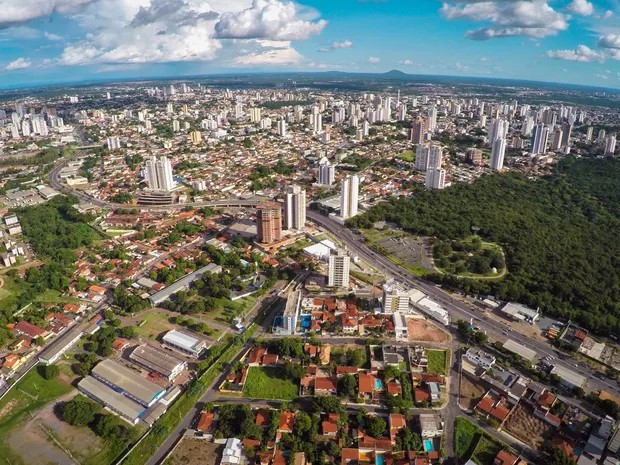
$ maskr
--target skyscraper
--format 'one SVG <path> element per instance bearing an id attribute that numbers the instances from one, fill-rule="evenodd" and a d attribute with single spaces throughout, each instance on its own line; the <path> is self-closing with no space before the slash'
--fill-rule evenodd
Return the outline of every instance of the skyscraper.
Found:
<path id="1" fill-rule="evenodd" d="M 546 152 L 546 150 L 549 132 L 549 128 L 542 123 L 538 123 L 535 128 L 532 136 L 531 143 L 530 153 L 535 155 L 538 154 L 542 154 Z"/>
<path id="2" fill-rule="evenodd" d="M 445 186 L 445 170 L 441 169 L 430 169 L 426 171 L 425 184 L 426 189 L 443 189 Z"/>
<path id="3" fill-rule="evenodd" d="M 332 251 L 328 259 L 328 286 L 333 287 L 348 287 L 350 278 L 349 274 L 350 270 L 350 257 L 346 251 L 339 248 L 337 251 Z"/>
<path id="4" fill-rule="evenodd" d="M 121 144 L 120 139 L 118 136 L 111 136 L 106 138 L 106 144 L 108 148 L 108 150 L 114 150 L 119 149 L 121 148 Z"/>
<path id="5" fill-rule="evenodd" d="M 436 128 L 437 120 L 437 110 L 435 106 L 434 105 L 428 108 L 428 120 L 427 127 L 429 132 L 434 132 Z"/>
<path id="6" fill-rule="evenodd" d="M 428 169 L 429 157 L 429 153 L 428 146 L 424 144 L 419 144 L 416 149 L 416 154 L 414 168 L 419 171 L 425 171 Z"/>
<path id="7" fill-rule="evenodd" d="M 146 179 L 151 190 L 170 191 L 174 189 L 175 185 L 173 177 L 172 167 L 169 159 L 164 156 L 159 159 L 155 156 L 153 156 L 145 162 L 145 171 Z"/>
<path id="8" fill-rule="evenodd" d="M 335 180 L 335 168 L 329 161 L 325 156 L 319 162 L 319 167 L 318 184 L 325 186 L 332 186 Z"/>
<path id="9" fill-rule="evenodd" d="M 277 121 L 277 134 L 281 137 L 286 137 L 286 121 L 283 119 L 281 119 Z"/>
<path id="10" fill-rule="evenodd" d="M 269 203 L 265 203 L 257 206 L 256 222 L 257 224 L 257 242 L 267 244 L 281 240 L 282 224 L 282 211 L 280 205 L 271 202 Z"/>
<path id="11" fill-rule="evenodd" d="M 427 145 L 425 144 L 418 145 L 416 151 L 416 155 L 414 169 L 421 171 L 426 171 L 430 169 L 440 169 L 442 165 L 443 151 L 441 147 L 432 143 Z"/>
<path id="12" fill-rule="evenodd" d="M 554 131 L 551 146 L 551 150 L 553 151 L 557 151 L 562 147 L 563 131 L 560 127 Z"/>
<path id="13" fill-rule="evenodd" d="M 422 144 L 424 141 L 426 130 L 427 122 L 425 118 L 417 117 L 413 122 L 410 131 L 410 141 L 415 144 Z"/>
<path id="14" fill-rule="evenodd" d="M 614 155 L 616 148 L 616 135 L 611 135 L 607 137 L 605 149 L 605 155 Z"/>
<path id="15" fill-rule="evenodd" d="M 498 138 L 493 142 L 492 149 L 491 159 L 490 161 L 491 169 L 495 171 L 499 171 L 503 169 L 506 146 L 506 138 Z"/>
<path id="16" fill-rule="evenodd" d="M 289 230 L 293 229 L 298 230 L 303 230 L 306 222 L 306 191 L 297 186 L 296 185 L 288 187 L 284 197 L 284 229 Z"/>
<path id="17" fill-rule="evenodd" d="M 344 220 L 357 215 L 358 211 L 359 181 L 359 177 L 356 175 L 350 175 L 341 181 L 341 199 L 340 204 L 341 216 Z"/>
<path id="18" fill-rule="evenodd" d="M 394 280 L 390 280 L 383 285 L 383 294 L 382 305 L 384 313 L 394 313 L 396 312 L 409 313 L 409 301 L 410 299 L 408 293 L 403 290 Z"/>

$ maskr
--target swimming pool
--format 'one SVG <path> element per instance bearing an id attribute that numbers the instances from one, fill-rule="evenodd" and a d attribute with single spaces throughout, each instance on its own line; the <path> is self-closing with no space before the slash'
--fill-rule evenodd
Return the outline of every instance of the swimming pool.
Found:
<path id="1" fill-rule="evenodd" d="M 375 379 L 375 389 L 377 390 L 381 390 L 383 387 L 382 381 L 379 379 Z"/>
<path id="2" fill-rule="evenodd" d="M 431 439 L 425 439 L 423 442 L 424 447 L 424 451 L 427 452 L 434 451 L 434 447 L 433 442 Z"/>
<path id="3" fill-rule="evenodd" d="M 375 458 L 375 465 L 384 465 L 384 456 L 382 455 L 377 455 Z"/>
<path id="4" fill-rule="evenodd" d="M 310 328 L 311 324 L 311 315 L 301 315 L 300 317 L 301 323 L 300 321 L 300 326 L 305 329 Z"/>

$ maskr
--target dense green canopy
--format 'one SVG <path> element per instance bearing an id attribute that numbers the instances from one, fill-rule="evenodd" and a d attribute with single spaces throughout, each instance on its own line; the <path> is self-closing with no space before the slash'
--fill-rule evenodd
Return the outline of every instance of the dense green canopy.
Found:
<path id="1" fill-rule="evenodd" d="M 582 159 L 567 157 L 559 166 L 555 174 L 539 179 L 530 179 L 515 173 L 486 175 L 471 184 L 459 183 L 439 192 L 416 188 L 411 198 L 392 199 L 351 220 L 350 226 L 368 228 L 380 220 L 393 221 L 406 230 L 422 235 L 450 239 L 466 238 L 472 234 L 472 227 L 480 228 L 478 234 L 488 241 L 500 244 L 505 252 L 509 273 L 504 279 L 497 281 L 459 279 L 445 275 L 431 275 L 431 279 L 470 293 L 494 293 L 499 299 L 519 301 L 533 307 L 541 307 L 545 313 L 564 318 L 571 318 L 588 328 L 604 334 L 620 334 L 620 242 L 618 238 L 620 227 L 620 160 Z"/>

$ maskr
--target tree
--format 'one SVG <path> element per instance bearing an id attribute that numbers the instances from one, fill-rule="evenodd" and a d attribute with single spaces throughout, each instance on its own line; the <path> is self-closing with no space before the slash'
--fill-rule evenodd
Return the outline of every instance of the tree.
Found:
<path id="1" fill-rule="evenodd" d="M 355 399 L 357 396 L 357 382 L 356 377 L 350 374 L 345 374 L 338 380 L 337 387 L 337 391 L 339 396 L 346 397 L 350 399 Z"/>
<path id="2" fill-rule="evenodd" d="M 403 451 L 417 451 L 422 449 L 422 441 L 420 437 L 417 433 L 414 433 L 407 427 L 400 430 L 397 435 L 396 442 L 396 450 Z"/>
<path id="3" fill-rule="evenodd" d="M 295 415 L 295 419 L 293 433 L 298 437 L 302 437 L 310 431 L 312 427 L 312 419 L 307 413 L 303 412 L 299 412 Z"/>
<path id="4" fill-rule="evenodd" d="M 371 436 L 375 438 L 380 438 L 384 435 L 387 426 L 385 421 L 383 418 L 376 416 L 366 416 L 366 426 L 365 431 Z"/>
<path id="5" fill-rule="evenodd" d="M 325 396 L 320 396 L 312 398 L 312 403 L 313 411 L 319 413 L 340 413 L 344 411 L 341 400 L 337 397 Z"/>
<path id="6" fill-rule="evenodd" d="M 306 369 L 302 365 L 289 362 L 285 362 L 284 367 L 285 373 L 287 378 L 292 379 L 298 381 L 304 377 L 306 373 Z"/>
<path id="7" fill-rule="evenodd" d="M 96 413 L 101 409 L 98 405 L 88 399 L 81 396 L 76 396 L 71 400 L 63 404 L 61 408 L 61 416 L 63 421 L 75 426 L 83 426 L 91 423 L 94 419 Z"/>
<path id="8" fill-rule="evenodd" d="M 51 380 L 56 378 L 60 375 L 60 370 L 58 366 L 54 365 L 41 365 L 38 367 L 38 371 L 41 376 L 42 377 L 47 380 Z"/>

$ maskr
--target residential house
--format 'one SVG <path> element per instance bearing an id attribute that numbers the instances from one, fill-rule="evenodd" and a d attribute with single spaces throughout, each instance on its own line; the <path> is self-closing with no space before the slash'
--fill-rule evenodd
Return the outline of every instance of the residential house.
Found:
<path id="1" fill-rule="evenodd" d="M 317 396 L 328 396 L 337 394 L 337 387 L 336 382 L 332 378 L 324 377 L 316 377 L 314 383 L 314 394 Z"/>

